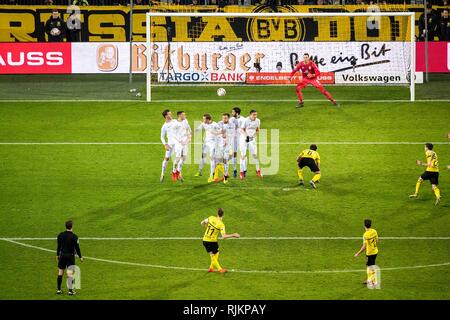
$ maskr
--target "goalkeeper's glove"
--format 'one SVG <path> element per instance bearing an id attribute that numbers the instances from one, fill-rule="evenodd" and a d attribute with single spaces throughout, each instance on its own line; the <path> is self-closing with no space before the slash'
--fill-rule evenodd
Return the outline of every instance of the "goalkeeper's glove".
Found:
<path id="1" fill-rule="evenodd" d="M 247 143 L 250 142 L 250 137 L 248 136 L 247 135 L 246 140 Z"/>

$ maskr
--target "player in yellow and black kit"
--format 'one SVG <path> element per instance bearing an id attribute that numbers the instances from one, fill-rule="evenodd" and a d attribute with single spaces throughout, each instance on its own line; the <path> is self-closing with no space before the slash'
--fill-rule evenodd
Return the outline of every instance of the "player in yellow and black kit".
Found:
<path id="1" fill-rule="evenodd" d="M 320 166 L 320 157 L 317 151 L 317 145 L 312 144 L 309 149 L 306 149 L 301 152 L 297 158 L 298 166 L 299 167 L 297 172 L 299 180 L 299 185 L 304 185 L 304 181 L 303 170 L 304 166 L 309 167 L 310 171 L 315 173 L 315 174 L 309 184 L 315 189 L 316 187 L 316 183 L 318 183 L 321 177 Z"/>
<path id="2" fill-rule="evenodd" d="M 367 281 L 364 282 L 364 284 L 367 284 L 373 287 L 377 287 L 378 283 L 377 284 L 376 269 L 376 262 L 375 262 L 378 252 L 378 244 L 379 240 L 377 232 L 375 229 L 371 228 L 372 222 L 370 219 L 366 219 L 364 222 L 365 233 L 363 235 L 363 244 L 359 251 L 354 255 L 355 259 L 357 257 L 364 251 L 366 252 L 367 260 Z"/>
<path id="3" fill-rule="evenodd" d="M 211 216 L 202 221 L 201 225 L 206 228 L 203 238 L 203 244 L 206 250 L 210 255 L 211 259 L 211 263 L 208 272 L 214 272 L 216 268 L 221 274 L 227 272 L 227 269 L 221 267 L 218 261 L 219 255 L 219 251 L 218 240 L 219 232 L 222 236 L 222 239 L 231 238 L 238 238 L 241 236 L 236 233 L 230 234 L 226 234 L 225 227 L 223 221 L 224 212 L 222 208 L 219 208 L 217 216 Z"/>
<path id="4" fill-rule="evenodd" d="M 426 170 L 419 178 L 416 184 L 415 194 L 410 195 L 410 198 L 416 198 L 418 195 L 420 187 L 424 180 L 430 180 L 430 182 L 436 198 L 435 205 L 439 203 L 441 198 L 440 191 L 438 187 L 439 170 L 437 153 L 433 151 L 433 143 L 426 143 L 425 146 L 426 163 L 419 160 L 415 161 L 417 165 L 426 166 Z"/>

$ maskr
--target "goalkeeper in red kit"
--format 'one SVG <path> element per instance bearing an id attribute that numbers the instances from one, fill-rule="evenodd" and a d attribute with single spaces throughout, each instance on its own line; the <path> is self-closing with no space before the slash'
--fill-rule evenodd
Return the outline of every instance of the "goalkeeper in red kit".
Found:
<path id="1" fill-rule="evenodd" d="M 309 54 L 305 53 L 303 57 L 303 61 L 297 64 L 297 65 L 291 73 L 289 79 L 290 82 L 296 72 L 301 71 L 302 75 L 302 81 L 296 85 L 296 90 L 299 101 L 297 107 L 297 109 L 304 106 L 302 93 L 302 89 L 306 87 L 309 84 L 313 85 L 316 88 L 331 101 L 333 105 L 338 106 L 336 102 L 328 91 L 325 90 L 325 89 L 317 78 L 320 74 L 320 72 L 316 65 L 310 58 Z"/>

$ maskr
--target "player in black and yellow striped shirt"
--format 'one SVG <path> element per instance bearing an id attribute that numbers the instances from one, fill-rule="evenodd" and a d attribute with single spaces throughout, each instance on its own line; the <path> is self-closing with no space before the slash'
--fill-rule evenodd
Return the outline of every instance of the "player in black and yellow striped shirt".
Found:
<path id="1" fill-rule="evenodd" d="M 310 170 L 315 173 L 315 174 L 309 184 L 315 189 L 316 187 L 316 183 L 318 183 L 321 177 L 320 166 L 320 157 L 317 151 L 317 145 L 312 144 L 309 149 L 305 149 L 299 154 L 297 158 L 298 166 L 298 172 L 297 170 L 299 181 L 299 185 L 304 185 L 304 181 L 303 168 L 308 166 Z"/>
<path id="2" fill-rule="evenodd" d="M 222 239 L 231 238 L 238 238 L 241 236 L 236 233 L 230 234 L 226 234 L 225 227 L 223 221 L 224 212 L 222 208 L 219 208 L 217 216 L 211 216 L 202 221 L 201 225 L 206 228 L 203 238 L 203 244 L 206 250 L 210 255 L 211 259 L 211 263 L 208 272 L 215 272 L 216 268 L 221 274 L 227 272 L 227 269 L 221 267 L 218 261 L 219 253 L 218 239 L 219 233 L 222 235 Z"/>
<path id="3" fill-rule="evenodd" d="M 418 195 L 420 187 L 424 180 L 430 180 L 431 186 L 436 198 L 435 205 L 437 205 L 440 201 L 441 196 L 440 194 L 440 190 L 438 187 L 439 171 L 438 158 L 436 152 L 433 151 L 433 143 L 426 143 L 425 146 L 426 163 L 419 160 L 415 161 L 417 165 L 425 166 L 426 170 L 419 178 L 416 184 L 415 194 L 410 195 L 410 198 L 416 198 Z"/>

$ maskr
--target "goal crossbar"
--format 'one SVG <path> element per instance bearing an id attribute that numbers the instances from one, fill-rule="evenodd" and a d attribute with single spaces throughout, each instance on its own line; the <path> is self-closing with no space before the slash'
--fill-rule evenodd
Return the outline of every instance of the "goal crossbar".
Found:
<path id="1" fill-rule="evenodd" d="M 415 101 L 415 81 L 416 57 L 415 34 L 415 12 L 385 12 L 369 11 L 367 12 L 335 12 L 319 12 L 315 13 L 307 12 L 308 13 L 294 12 L 290 13 L 286 12 L 281 13 L 269 12 L 266 13 L 262 12 L 258 13 L 252 12 L 247 13 L 243 12 L 239 13 L 233 12 L 228 13 L 224 12 L 214 13 L 216 12 L 146 12 L 146 42 L 148 54 L 146 73 L 146 93 L 147 101 L 151 102 L 151 17 L 228 17 L 232 18 L 241 17 L 267 17 L 272 18 L 295 17 L 341 17 L 345 16 L 350 17 L 369 17 L 404 16 L 410 17 L 410 53 L 411 57 L 410 68 L 410 81 L 409 85 L 410 89 L 410 101 Z"/>

